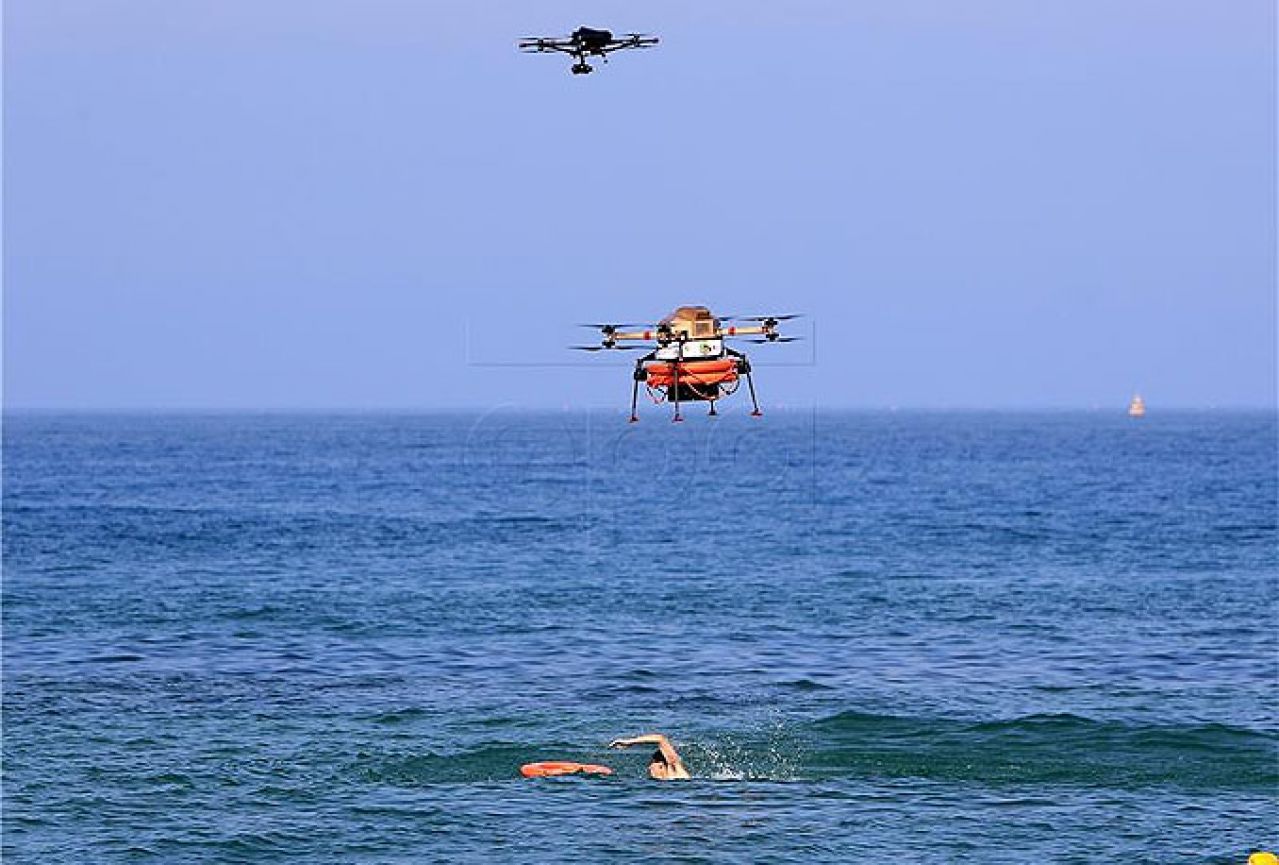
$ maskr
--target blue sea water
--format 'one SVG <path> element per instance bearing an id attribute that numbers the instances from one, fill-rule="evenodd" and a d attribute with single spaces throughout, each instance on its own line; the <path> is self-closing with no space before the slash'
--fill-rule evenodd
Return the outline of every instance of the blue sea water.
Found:
<path id="1" fill-rule="evenodd" d="M 617 414 L 496 412 L 480 414 L 9 414 L 4 427 L 3 736 L 3 858 L 7 862 L 969 862 L 1242 863 L 1252 848 L 1279 846 L 1279 695 L 1276 419 L 1272 413 L 1155 413 L 1141 421 L 1100 413 L 778 413 L 627 425 Z M 662 784 L 645 779 L 646 750 L 607 751 L 609 739 L 657 729 L 672 736 L 695 780 Z M 543 758 L 604 762 L 618 771 L 611 779 L 520 779 L 518 765 Z"/>

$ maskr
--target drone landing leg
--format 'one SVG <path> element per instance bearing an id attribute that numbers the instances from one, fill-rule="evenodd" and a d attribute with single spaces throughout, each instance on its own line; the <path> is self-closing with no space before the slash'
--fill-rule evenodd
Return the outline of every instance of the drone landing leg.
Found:
<path id="1" fill-rule="evenodd" d="M 711 400 L 710 402 L 708 416 L 718 416 L 715 405 L 715 401 Z"/>
<path id="2" fill-rule="evenodd" d="M 652 360 L 655 356 L 655 352 L 651 352 L 636 361 L 633 373 L 633 385 L 629 423 L 639 422 L 636 409 L 639 383 L 647 381 L 647 371 L 645 367 L 645 363 Z"/>
<path id="3" fill-rule="evenodd" d="M 674 362 L 673 367 L 673 385 L 672 385 L 674 397 L 674 415 L 671 422 L 682 422 L 683 419 L 680 413 L 679 390 L 679 364 Z"/>
<path id="4" fill-rule="evenodd" d="M 753 405 L 753 410 L 750 416 L 757 417 L 762 416 L 758 403 L 750 369 L 748 367 L 745 372 L 749 390 Z"/>

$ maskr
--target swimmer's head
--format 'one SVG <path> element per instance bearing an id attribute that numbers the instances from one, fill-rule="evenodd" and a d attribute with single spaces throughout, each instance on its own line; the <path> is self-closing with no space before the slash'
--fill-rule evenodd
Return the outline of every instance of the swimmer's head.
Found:
<path id="1" fill-rule="evenodd" d="M 648 765 L 648 770 L 651 777 L 663 779 L 667 776 L 668 767 L 664 757 L 660 749 L 653 752 Z"/>

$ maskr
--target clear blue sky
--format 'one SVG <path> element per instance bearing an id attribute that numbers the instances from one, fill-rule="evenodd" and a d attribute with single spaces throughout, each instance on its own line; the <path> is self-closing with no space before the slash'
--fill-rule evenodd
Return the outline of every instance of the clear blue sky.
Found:
<path id="1" fill-rule="evenodd" d="M 9 0 L 5 3 L 4 398 L 11 407 L 400 407 L 618 405 L 628 397 L 628 358 L 567 353 L 574 321 L 657 318 L 679 303 L 707 303 L 720 312 L 804 311 L 814 341 L 759 349 L 759 375 L 767 403 L 837 406 L 1122 406 L 1136 389 L 1154 406 L 1274 406 L 1276 386 L 1276 17 L 1270 0 L 1004 0 L 847 0 L 485 3 L 472 0 Z M 658 33 L 659 49 L 620 55 L 591 77 L 570 77 L 564 57 L 518 54 L 518 36 L 566 32 L 581 24 Z"/>

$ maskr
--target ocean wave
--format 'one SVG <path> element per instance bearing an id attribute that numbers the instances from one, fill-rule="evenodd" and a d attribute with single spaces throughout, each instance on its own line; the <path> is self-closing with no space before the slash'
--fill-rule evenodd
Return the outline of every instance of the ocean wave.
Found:
<path id="1" fill-rule="evenodd" d="M 815 745 L 808 766 L 819 775 L 877 774 L 953 780 L 1082 783 L 1124 787 L 1158 784 L 1239 788 L 1271 787 L 1279 782 L 1279 737 L 1268 733 L 1220 724 L 1142 724 L 1094 720 L 1069 714 L 1048 714 L 979 722 L 940 718 L 897 716 L 844 712 L 816 721 L 810 728 Z"/>

